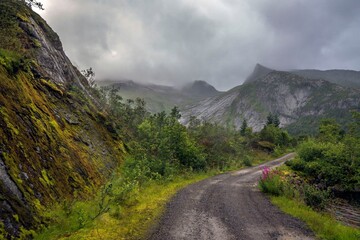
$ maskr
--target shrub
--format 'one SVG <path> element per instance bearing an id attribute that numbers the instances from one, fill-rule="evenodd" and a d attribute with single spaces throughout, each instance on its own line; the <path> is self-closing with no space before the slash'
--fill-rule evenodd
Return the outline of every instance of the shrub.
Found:
<path id="1" fill-rule="evenodd" d="M 313 140 L 310 140 L 303 143 L 299 146 L 298 151 L 299 157 L 303 160 L 307 162 L 313 161 L 317 159 L 319 159 L 323 157 L 324 145 L 320 143 L 318 143 Z"/>
<path id="2" fill-rule="evenodd" d="M 304 189 L 304 200 L 307 205 L 315 209 L 321 210 L 324 209 L 325 206 L 329 199 L 329 193 L 330 192 L 317 189 L 315 186 L 309 185 L 305 185 L 303 191 Z"/>
<path id="3" fill-rule="evenodd" d="M 303 171 L 305 169 L 306 163 L 306 162 L 299 158 L 296 158 L 292 160 L 286 162 L 285 164 L 291 168 L 292 169 L 296 171 Z"/>
<path id="4" fill-rule="evenodd" d="M 252 162 L 250 157 L 247 155 L 245 155 L 243 160 L 243 164 L 248 167 L 252 166 Z"/>

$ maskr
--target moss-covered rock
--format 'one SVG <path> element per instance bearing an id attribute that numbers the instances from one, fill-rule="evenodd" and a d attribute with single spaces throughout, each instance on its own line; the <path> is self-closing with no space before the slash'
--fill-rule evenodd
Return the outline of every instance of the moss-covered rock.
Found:
<path id="1" fill-rule="evenodd" d="M 90 89 L 86 81 L 74 67 L 64 53 L 59 38 L 39 16 L 19 1 L 9 0 L 1 0 L 0 5 L 0 82 L 0 172 L 0 235 L 9 238 L 31 238 L 32 230 L 44 224 L 43 212 L 56 201 L 75 198 L 87 199 L 105 180 L 114 167 L 120 162 L 123 154 L 123 143 L 119 140 L 115 141 L 99 116 L 105 117 L 99 111 L 94 98 L 89 94 Z"/>

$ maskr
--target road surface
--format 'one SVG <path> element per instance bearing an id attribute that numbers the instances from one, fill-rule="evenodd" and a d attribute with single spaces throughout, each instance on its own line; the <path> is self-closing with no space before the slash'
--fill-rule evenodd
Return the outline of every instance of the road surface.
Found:
<path id="1" fill-rule="evenodd" d="M 167 206 L 166 210 L 157 227 L 153 230 L 148 239 L 155 240 L 191 239 L 198 240 L 209 239 L 224 240 L 237 239 L 256 240 L 279 239 L 290 240 L 297 239 L 302 240 L 311 239 L 315 239 L 313 233 L 308 229 L 304 223 L 280 211 L 276 206 L 272 205 L 266 196 L 258 190 L 257 184 L 264 166 L 274 167 L 279 165 L 294 155 L 289 154 L 283 157 L 267 163 L 235 172 L 219 175 L 194 184 L 187 187 L 177 193 Z"/>

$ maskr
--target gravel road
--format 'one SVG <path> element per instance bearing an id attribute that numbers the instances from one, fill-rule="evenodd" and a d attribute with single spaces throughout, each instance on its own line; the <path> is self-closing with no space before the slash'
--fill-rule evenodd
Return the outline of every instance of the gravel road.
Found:
<path id="1" fill-rule="evenodd" d="M 189 186 L 178 192 L 169 203 L 166 210 L 157 227 L 153 230 L 148 239 L 170 240 L 175 239 L 192 239 L 196 240 L 209 239 L 225 240 L 230 239 L 251 239 L 256 240 L 279 239 L 290 240 L 297 239 L 302 240 L 311 239 L 315 239 L 313 233 L 308 229 L 304 223 L 282 212 L 275 206 L 271 204 L 267 197 L 258 190 L 257 182 L 261 174 L 261 170 L 266 166 L 273 167 L 281 164 L 288 159 L 295 155 L 289 154 L 283 157 L 259 166 L 253 167 L 230 173 L 220 175 L 210 178 Z"/>

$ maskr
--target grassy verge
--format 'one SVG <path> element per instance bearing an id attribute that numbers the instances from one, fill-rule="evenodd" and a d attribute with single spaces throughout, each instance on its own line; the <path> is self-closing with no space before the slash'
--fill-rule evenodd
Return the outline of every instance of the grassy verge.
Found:
<path id="1" fill-rule="evenodd" d="M 59 204 L 46 212 L 46 216 L 49 221 L 49 226 L 36 236 L 35 239 L 47 240 L 50 239 L 95 239 L 104 239 L 108 240 L 115 239 L 142 239 L 149 230 L 157 221 L 164 210 L 166 204 L 176 192 L 190 184 L 197 182 L 220 173 L 239 169 L 245 165 L 232 167 L 221 170 L 213 170 L 206 172 L 196 172 L 184 173 L 169 179 L 147 180 L 139 186 L 139 181 L 124 181 L 123 175 L 124 169 L 118 172 L 112 180 L 100 190 L 98 195 L 87 201 L 76 201 L 72 203 L 65 203 Z M 270 155 L 255 151 L 251 157 L 251 165 L 259 164 L 275 158 Z M 108 193 L 107 190 L 110 185 L 112 187 Z M 134 175 L 130 175 L 135 179 L 138 179 Z"/>
<path id="2" fill-rule="evenodd" d="M 96 209 L 98 201 L 79 202 L 75 204 L 73 212 L 67 216 L 64 210 L 64 206 L 60 206 L 48 213 L 51 218 L 58 216 L 57 224 L 51 226 L 43 232 L 38 235 L 35 239 L 85 239 L 89 240 L 94 239 L 104 239 L 108 240 L 113 239 L 141 239 L 157 220 L 163 211 L 166 203 L 180 189 L 192 183 L 202 180 L 215 174 L 215 172 L 197 174 L 189 174 L 176 177 L 170 181 L 151 181 L 141 188 L 136 198 L 129 201 L 123 206 L 112 204 L 110 210 L 100 216 L 93 221 L 81 223 L 82 219 L 86 213 Z M 84 224 L 81 228 L 78 225 Z"/>
<path id="3" fill-rule="evenodd" d="M 316 212 L 301 202 L 296 200 L 292 200 L 287 198 L 283 196 L 272 196 L 271 199 L 272 203 L 279 207 L 283 211 L 289 214 L 302 220 L 313 230 L 317 237 L 321 239 L 334 240 L 356 240 L 360 239 L 360 230 L 350 227 L 342 225 L 330 216 L 326 214 L 322 213 Z"/>

